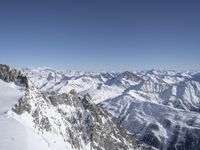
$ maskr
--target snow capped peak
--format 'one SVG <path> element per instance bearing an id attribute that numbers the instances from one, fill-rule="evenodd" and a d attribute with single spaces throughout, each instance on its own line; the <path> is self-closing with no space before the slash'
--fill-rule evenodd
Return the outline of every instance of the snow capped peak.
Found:
<path id="1" fill-rule="evenodd" d="M 143 144 L 127 133 L 117 121 L 111 115 L 95 104 L 89 94 L 85 94 L 81 98 L 73 88 L 70 92 L 58 93 L 57 92 L 41 91 L 39 88 L 35 87 L 35 83 L 31 80 L 27 79 L 26 82 L 27 86 L 24 88 L 14 89 L 18 86 L 13 83 L 6 83 L 0 79 L 0 111 L 6 112 L 8 119 L 5 119 L 5 116 L 0 116 L 0 121 L 4 121 L 0 128 L 10 130 L 19 135 L 13 135 L 2 130 L 1 131 L 0 139 L 5 142 L 0 142 L 0 148 L 12 149 L 14 144 L 16 149 L 29 150 L 37 149 L 46 150 L 77 150 L 75 149 L 84 150 L 97 149 L 101 150 L 118 149 L 126 150 L 129 149 L 134 149 L 143 150 L 151 148 Z M 55 83 L 56 82 L 51 80 L 56 77 L 51 74 L 52 70 L 46 70 L 49 72 L 44 75 L 47 77 L 47 82 Z M 14 124 L 20 130 L 14 129 L 10 129 L 10 124 Z M 8 138 L 14 139 L 13 142 L 6 142 L 2 139 Z M 9 74 L 5 74 L 6 79 L 11 76 Z M 3 92 L 6 90 L 10 91 L 5 94 Z M 14 80 L 15 81 L 19 80 L 17 76 Z M 6 127 L 6 123 L 8 123 L 8 127 Z M 19 139 L 15 142 L 15 138 Z M 6 145 L 11 143 L 13 145 Z M 32 141 L 35 145 L 31 144 Z M 18 91 L 22 89 L 22 92 Z M 8 72 L 3 71 L 4 73 Z"/>
<path id="2" fill-rule="evenodd" d="M 88 94 L 82 98 L 78 97 L 75 90 L 71 90 L 69 94 L 65 93 L 60 94 L 42 93 L 38 91 L 32 84 L 26 92 L 25 96 L 20 99 L 18 104 L 12 110 L 19 115 L 18 118 L 22 123 L 25 118 L 32 121 L 27 124 L 28 126 L 37 132 L 39 132 L 40 136 L 47 141 L 50 147 L 54 149 L 96 149 L 94 148 L 103 149 L 108 149 L 112 148 L 116 149 L 120 148 L 125 150 L 128 149 L 135 149 L 139 148 L 137 140 L 128 135 L 118 123 L 113 120 L 111 115 L 102 110 L 99 106 L 95 105 Z M 146 148 L 141 145 L 140 148 L 144 149 Z"/>
<path id="3" fill-rule="evenodd" d="M 10 116 L 14 118 L 22 124 L 35 132 L 38 138 L 46 139 L 41 143 L 48 141 L 48 145 L 53 149 L 120 149 L 135 149 L 145 149 L 145 146 L 138 143 L 139 140 L 158 149 L 180 149 L 182 148 L 198 150 L 199 146 L 200 133 L 199 129 L 200 120 L 199 116 L 200 108 L 200 72 L 180 72 L 168 70 L 155 70 L 136 72 L 129 71 L 121 72 L 91 72 L 63 71 L 46 68 L 26 69 L 22 69 L 21 73 L 7 69 L 3 66 L 0 70 L 0 78 L 7 82 L 14 81 L 18 86 L 25 85 L 21 90 L 26 88 L 24 96 L 22 96 L 13 108 L 13 112 L 9 111 Z M 127 132 L 135 136 L 138 140 L 127 134 Z"/>

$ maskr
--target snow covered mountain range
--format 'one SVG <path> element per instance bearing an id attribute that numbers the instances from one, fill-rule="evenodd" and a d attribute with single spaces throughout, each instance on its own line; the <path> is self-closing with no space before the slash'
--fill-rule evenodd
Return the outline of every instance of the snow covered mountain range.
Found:
<path id="1" fill-rule="evenodd" d="M 176 150 L 200 150 L 200 72 L 182 72 L 154 70 L 137 72 L 102 72 L 104 73 L 92 72 L 60 71 L 48 68 L 21 69 L 21 73 L 11 80 L 5 77 L 5 69 L 0 72 L 0 78 L 9 83 L 2 82 L 0 85 L 7 84 L 19 92 L 22 98 L 15 96 L 15 106 L 12 100 L 6 115 L 16 120 L 19 124 L 24 126 L 41 141 L 41 146 L 47 143 L 47 148 L 54 149 L 136 149 L 147 149 Z M 148 145 L 152 146 L 152 148 L 147 146 Z"/>
<path id="2" fill-rule="evenodd" d="M 120 150 L 133 149 L 140 150 L 153 149 L 139 141 L 125 130 L 117 121 L 115 118 L 93 102 L 88 94 L 81 96 L 79 96 L 73 88 L 70 92 L 61 93 L 63 94 L 46 91 L 42 91 L 35 86 L 34 82 L 30 80 L 22 73 L 5 65 L 0 65 L 0 121 L 0 149 L 7 150 L 52 150 L 91 150 L 95 149 L 99 150 L 122 149 Z"/>

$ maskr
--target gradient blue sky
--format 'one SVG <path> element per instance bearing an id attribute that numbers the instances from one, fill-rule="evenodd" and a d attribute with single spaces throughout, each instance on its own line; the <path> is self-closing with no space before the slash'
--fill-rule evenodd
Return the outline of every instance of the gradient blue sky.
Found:
<path id="1" fill-rule="evenodd" d="M 89 1 L 85 0 L 28 0 L 24 1 L 18 0 L 0 0 L 0 63 L 5 63 L 14 67 L 37 66 L 47 66 L 55 68 L 85 70 L 139 70 L 155 68 L 158 69 L 199 70 L 200 66 L 200 0 L 167 0 L 165 1 L 157 0 L 93 0 Z"/>

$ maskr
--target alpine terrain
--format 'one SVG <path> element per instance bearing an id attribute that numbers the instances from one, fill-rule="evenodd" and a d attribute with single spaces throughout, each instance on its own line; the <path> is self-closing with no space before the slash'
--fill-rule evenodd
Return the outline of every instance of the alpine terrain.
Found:
<path id="1" fill-rule="evenodd" d="M 37 149 L 58 150 L 71 149 L 92 150 L 90 149 L 105 150 L 149 149 L 172 150 L 200 150 L 200 72 L 190 71 L 182 72 L 158 70 L 154 70 L 135 72 L 130 71 L 122 72 L 92 72 L 70 71 L 63 71 L 46 68 L 26 68 L 17 70 L 13 69 L 6 65 L 0 65 L 0 124 L 1 128 L 0 143 L 0 149 L 18 149 L 22 150 Z"/>
<path id="2" fill-rule="evenodd" d="M 112 115 L 93 102 L 89 94 L 80 95 L 73 89 L 60 93 L 56 91 L 47 90 L 45 91 L 37 87 L 33 80 L 20 71 L 13 69 L 6 65 L 0 65 L 0 128 L 1 132 L 0 139 L 0 149 L 5 150 L 51 150 L 94 150 L 92 149 L 101 150 L 108 150 L 112 149 L 119 150 L 117 149 L 124 150 L 128 149 L 137 150 L 153 149 L 151 147 L 138 140 L 126 131 Z"/>

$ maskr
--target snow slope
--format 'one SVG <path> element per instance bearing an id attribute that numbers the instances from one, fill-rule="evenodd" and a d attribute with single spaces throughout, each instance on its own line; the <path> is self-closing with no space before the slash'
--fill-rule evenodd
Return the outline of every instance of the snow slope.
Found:
<path id="1" fill-rule="evenodd" d="M 51 150 L 48 147 L 47 143 L 42 139 L 34 132 L 29 128 L 25 126 L 21 123 L 14 119 L 12 115 L 9 111 L 13 107 L 24 94 L 24 91 L 13 83 L 7 83 L 1 80 L 0 81 L 0 134 L 0 149 L 3 150 L 33 150 L 37 149 L 46 150 Z"/>

